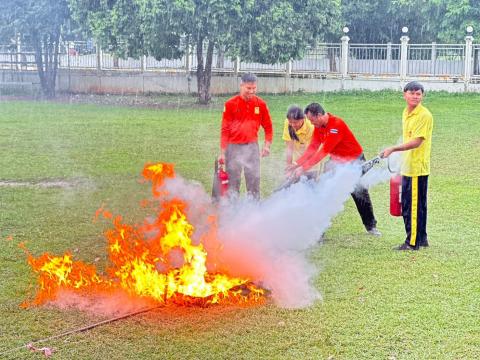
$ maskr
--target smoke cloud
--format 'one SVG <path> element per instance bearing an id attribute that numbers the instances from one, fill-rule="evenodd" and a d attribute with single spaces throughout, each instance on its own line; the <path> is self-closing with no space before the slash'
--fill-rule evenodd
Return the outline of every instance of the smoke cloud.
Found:
<path id="1" fill-rule="evenodd" d="M 288 308 L 295 308 L 309 306 L 321 296 L 312 284 L 312 279 L 317 273 L 317 269 L 308 261 L 310 249 L 318 243 L 322 235 L 330 225 L 332 218 L 344 209 L 344 204 L 359 181 L 361 173 L 359 164 L 336 166 L 333 170 L 326 173 L 316 182 L 304 180 L 288 188 L 277 192 L 260 202 L 247 198 L 239 198 L 221 203 L 218 208 L 213 208 L 208 197 L 199 186 L 178 178 L 167 181 L 165 185 L 171 196 L 177 196 L 188 201 L 192 206 L 186 213 L 198 232 L 205 223 L 205 209 L 218 213 L 218 231 L 217 236 L 220 246 L 215 248 L 207 243 L 206 247 L 209 254 L 209 270 L 227 270 L 230 275 L 247 277 L 271 291 L 271 296 L 277 305 Z M 197 238 L 202 235 L 196 234 Z"/>

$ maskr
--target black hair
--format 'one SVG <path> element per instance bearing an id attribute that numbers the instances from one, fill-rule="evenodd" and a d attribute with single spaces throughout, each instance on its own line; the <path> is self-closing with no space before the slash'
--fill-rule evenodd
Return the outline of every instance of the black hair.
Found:
<path id="1" fill-rule="evenodd" d="M 424 88 L 422 84 L 416 81 L 412 81 L 408 83 L 404 86 L 403 92 L 412 91 L 416 91 L 421 90 L 422 94 L 424 93 Z"/>
<path id="2" fill-rule="evenodd" d="M 287 119 L 294 120 L 301 120 L 305 118 L 305 116 L 301 108 L 296 105 L 293 105 L 288 108 L 287 113 L 286 115 Z"/>
<path id="3" fill-rule="evenodd" d="M 307 114 L 310 112 L 312 115 L 316 116 L 320 114 L 323 115 L 325 114 L 325 111 L 321 105 L 317 103 L 311 103 L 305 108 L 304 113 Z"/>
<path id="4" fill-rule="evenodd" d="M 297 134 L 296 133 L 295 129 L 289 124 L 288 126 L 288 130 L 290 137 L 293 141 L 297 141 L 299 142 L 300 140 Z"/>
<path id="5" fill-rule="evenodd" d="M 304 113 L 303 113 L 301 108 L 296 105 L 293 105 L 288 108 L 286 116 L 288 120 L 302 120 L 305 118 Z M 300 141 L 297 134 L 295 130 L 289 123 L 288 128 L 288 129 L 290 137 L 293 141 Z"/>
<path id="6" fill-rule="evenodd" d="M 256 83 L 257 81 L 257 76 L 255 74 L 251 73 L 246 73 L 241 76 L 241 83 Z"/>

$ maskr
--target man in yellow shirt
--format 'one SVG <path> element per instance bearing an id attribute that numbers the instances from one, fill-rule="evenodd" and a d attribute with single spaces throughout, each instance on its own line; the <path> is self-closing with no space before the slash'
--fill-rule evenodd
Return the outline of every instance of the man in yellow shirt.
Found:
<path id="1" fill-rule="evenodd" d="M 282 139 L 286 142 L 286 168 L 288 168 L 303 154 L 310 143 L 314 130 L 313 124 L 306 118 L 303 110 L 299 106 L 293 105 L 288 108 L 284 126 Z M 324 160 L 304 174 L 308 179 L 316 179 L 319 173 L 323 171 Z"/>
<path id="2" fill-rule="evenodd" d="M 428 247 L 426 227 L 427 217 L 427 199 L 428 177 L 430 173 L 430 162 L 433 122 L 433 117 L 429 110 L 421 104 L 424 93 L 424 87 L 419 83 L 414 81 L 407 84 L 404 88 L 404 97 L 407 106 L 403 112 L 402 120 L 403 134 L 403 144 L 386 148 L 380 155 L 385 158 L 394 152 L 404 151 L 401 170 L 402 178 L 402 212 L 407 236 L 405 242 L 395 249 L 400 250 L 418 250 L 420 246 Z"/>

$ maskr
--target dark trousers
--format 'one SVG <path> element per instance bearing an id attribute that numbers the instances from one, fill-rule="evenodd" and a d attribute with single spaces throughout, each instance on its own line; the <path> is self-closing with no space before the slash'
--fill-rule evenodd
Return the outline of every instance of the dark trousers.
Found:
<path id="1" fill-rule="evenodd" d="M 402 214 L 405 226 L 406 236 L 405 243 L 417 249 L 421 246 L 428 245 L 426 228 L 427 218 L 427 201 L 428 175 L 424 176 L 418 176 L 414 177 L 402 176 Z"/>
<path id="2" fill-rule="evenodd" d="M 247 193 L 257 199 L 260 197 L 260 161 L 259 146 L 257 142 L 252 143 L 242 144 L 229 144 L 227 147 L 225 156 L 226 164 L 226 169 L 229 176 L 229 192 L 238 194 L 240 189 L 241 177 L 242 170 L 244 171 Z"/>
<path id="3" fill-rule="evenodd" d="M 354 201 L 363 223 L 367 231 L 371 229 L 376 227 L 377 222 L 374 215 L 372 202 L 369 194 L 368 189 L 358 184 L 354 191 L 351 195 Z M 330 159 L 325 166 L 325 172 L 332 168 L 334 163 Z M 361 154 L 357 160 L 363 162 L 366 160 L 364 154 Z"/>
<path id="4" fill-rule="evenodd" d="M 354 201 L 363 223 L 366 229 L 369 230 L 376 227 L 377 222 L 374 215 L 373 210 L 373 206 L 369 194 L 368 189 L 364 188 L 365 187 L 358 186 L 355 190 L 351 195 Z"/>

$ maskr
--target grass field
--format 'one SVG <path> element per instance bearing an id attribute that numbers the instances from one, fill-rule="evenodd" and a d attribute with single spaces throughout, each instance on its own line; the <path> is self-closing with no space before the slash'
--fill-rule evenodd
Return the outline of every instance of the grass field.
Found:
<path id="1" fill-rule="evenodd" d="M 40 345 L 56 348 L 55 359 L 407 359 L 474 359 L 480 357 L 479 311 L 480 307 L 480 163 L 477 157 L 480 152 L 480 94 L 429 93 L 424 102 L 434 115 L 434 133 L 429 191 L 429 213 L 428 228 L 430 247 L 417 252 L 396 252 L 391 249 L 404 239 L 403 220 L 388 216 L 388 186 L 385 182 L 370 190 L 382 238 L 366 236 L 351 199 L 326 233 L 324 245 L 312 248 L 311 257 L 321 270 L 315 278 L 315 284 L 324 299 L 309 308 L 298 310 L 281 309 L 272 304 L 250 308 L 215 306 L 207 308 L 164 308 Z M 86 312 L 45 307 L 22 309 L 18 305 L 33 293 L 35 279 L 18 244 L 24 241 L 35 256 L 47 251 L 59 254 L 71 249 L 77 258 L 90 263 L 100 256 L 99 267 L 105 266 L 104 222 L 91 222 L 95 212 L 102 204 L 133 221 L 138 220 L 138 202 L 149 196 L 149 187 L 138 183 L 143 164 L 149 161 L 175 162 L 178 173 L 188 179 L 199 181 L 208 190 L 211 186 L 213 161 L 218 149 L 220 116 L 224 98 L 217 98 L 207 109 L 194 105 L 194 99 L 164 96 L 165 109 L 62 104 L 48 102 L 0 101 L 0 312 L 0 358 L 23 359 L 43 357 L 18 347 L 30 341 L 46 337 L 104 319 Z M 265 96 L 273 116 L 275 135 L 272 157 L 263 161 L 262 196 L 267 197 L 275 185 L 273 173 L 282 156 L 281 126 L 288 105 L 295 103 L 303 106 L 312 101 L 319 101 L 330 111 L 346 119 L 364 147 L 367 158 L 373 157 L 385 146 L 396 143 L 401 135 L 401 113 L 404 103 L 400 92 L 359 93 L 276 96 Z M 55 181 L 62 186 L 49 186 Z"/>

